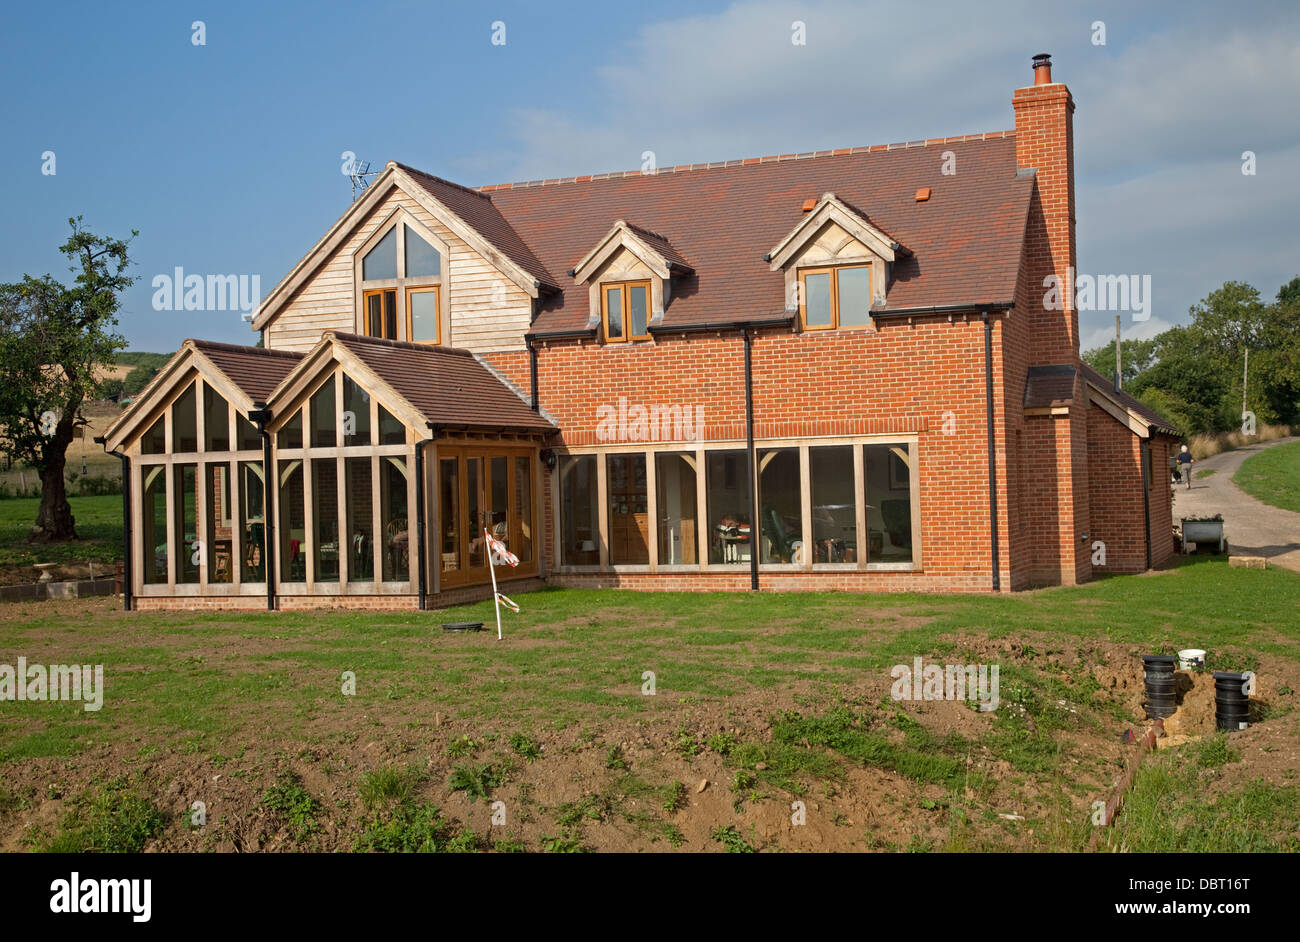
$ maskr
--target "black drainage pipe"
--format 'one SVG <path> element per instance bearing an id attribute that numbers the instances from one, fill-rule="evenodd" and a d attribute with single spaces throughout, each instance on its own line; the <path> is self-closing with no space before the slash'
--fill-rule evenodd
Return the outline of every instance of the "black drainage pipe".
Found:
<path id="1" fill-rule="evenodd" d="M 1176 709 L 1176 681 L 1174 672 L 1175 660 L 1174 656 L 1144 655 L 1144 680 L 1146 699 L 1144 706 L 1147 717 L 1151 719 L 1162 719 L 1173 714 Z"/>
<path id="2" fill-rule="evenodd" d="M 1215 712 L 1217 729 L 1224 731 L 1236 731 L 1247 728 L 1249 715 L 1249 696 L 1246 692 L 1246 686 L 1249 679 L 1246 674 L 1230 672 L 1214 672 L 1215 688 Z"/>

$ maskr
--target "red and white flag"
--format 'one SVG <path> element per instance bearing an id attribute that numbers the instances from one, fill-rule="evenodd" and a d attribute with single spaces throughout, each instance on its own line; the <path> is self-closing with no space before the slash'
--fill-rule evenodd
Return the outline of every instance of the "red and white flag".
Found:
<path id="1" fill-rule="evenodd" d="M 487 541 L 490 552 L 494 553 L 497 560 L 512 567 L 516 567 L 520 564 L 518 557 L 511 553 L 503 543 L 487 534 Z"/>

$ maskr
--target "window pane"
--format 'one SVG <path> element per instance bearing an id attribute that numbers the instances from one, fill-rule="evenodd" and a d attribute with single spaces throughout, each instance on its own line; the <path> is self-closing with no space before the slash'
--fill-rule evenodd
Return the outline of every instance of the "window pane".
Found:
<path id="1" fill-rule="evenodd" d="M 406 440 L 405 431 L 405 426 L 381 405 L 378 409 L 379 417 L 379 444 L 404 444 Z"/>
<path id="2" fill-rule="evenodd" d="M 366 322 L 365 331 L 367 336 L 378 337 L 383 337 L 383 292 L 376 292 L 365 296 L 366 314 Z"/>
<path id="3" fill-rule="evenodd" d="M 348 521 L 348 543 L 346 548 L 348 555 L 348 582 L 374 582 L 373 508 L 371 462 L 370 457 L 345 458 L 346 502 Z"/>
<path id="4" fill-rule="evenodd" d="M 629 316 L 630 326 L 629 335 L 635 337 L 646 335 L 648 315 L 648 290 L 645 285 L 629 286 Z"/>
<path id="5" fill-rule="evenodd" d="M 751 541 L 750 514 L 750 489 L 748 484 L 746 454 L 743 450 L 707 452 L 706 457 L 706 500 L 709 528 L 709 563 L 736 564 L 749 561 Z"/>
<path id="6" fill-rule="evenodd" d="M 337 463 L 334 458 L 312 459 L 313 549 L 314 578 L 316 582 L 337 582 L 339 578 L 338 505 L 338 482 Z"/>
<path id="7" fill-rule="evenodd" d="M 624 335 L 622 311 L 622 288 L 605 288 L 606 309 L 607 313 L 608 339 L 621 339 Z"/>
<path id="8" fill-rule="evenodd" d="M 479 457 L 472 457 L 465 460 L 467 491 L 466 515 L 468 530 L 468 558 L 467 563 L 470 568 L 482 568 L 486 562 L 484 551 L 484 529 L 486 525 L 486 516 L 484 505 L 483 459 Z"/>
<path id="9" fill-rule="evenodd" d="M 335 419 L 336 407 L 334 389 L 336 384 L 332 376 L 310 399 L 311 445 L 315 447 L 336 447 L 336 426 Z"/>
<path id="10" fill-rule="evenodd" d="M 383 292 L 383 330 L 382 337 L 386 339 L 397 339 L 396 291 L 391 290 Z"/>
<path id="11" fill-rule="evenodd" d="M 230 506 L 231 494 L 228 465 L 208 463 L 205 470 L 206 533 L 207 537 L 206 560 L 208 566 L 207 579 L 209 583 L 230 583 L 233 579 L 233 529 L 230 517 Z"/>
<path id="12" fill-rule="evenodd" d="M 688 453 L 659 453 L 656 459 L 657 513 L 659 518 L 658 533 L 658 561 L 661 565 L 692 564 L 698 562 L 696 456 Z"/>
<path id="13" fill-rule="evenodd" d="M 141 441 L 141 450 L 143 454 L 165 454 L 165 418 L 161 415 L 144 435 Z"/>
<path id="14" fill-rule="evenodd" d="M 262 450 L 262 439 L 258 428 L 241 413 L 236 411 L 237 445 L 237 450 Z"/>
<path id="15" fill-rule="evenodd" d="M 488 491 L 490 500 L 488 519 L 487 523 L 492 537 L 506 545 L 507 549 L 511 549 L 508 519 L 508 477 L 509 469 L 508 460 L 504 457 L 494 457 L 489 460 L 490 479 Z"/>
<path id="16" fill-rule="evenodd" d="M 230 451 L 230 436 L 228 402 L 209 385 L 205 383 L 204 388 L 205 451 Z"/>
<path id="17" fill-rule="evenodd" d="M 443 572 L 458 571 L 461 567 L 461 547 L 459 518 L 460 500 L 459 460 L 454 457 L 439 459 L 439 505 L 441 568 Z"/>
<path id="18" fill-rule="evenodd" d="M 801 548 L 801 483 L 798 448 L 758 451 L 760 514 L 761 524 L 760 563 L 790 563 Z"/>
<path id="19" fill-rule="evenodd" d="M 306 577 L 305 556 L 305 511 L 302 460 L 279 461 L 277 473 L 280 483 L 279 488 L 277 537 L 279 545 L 279 579 L 284 582 L 304 582 Z"/>
<path id="20" fill-rule="evenodd" d="M 197 547 L 196 478 L 197 465 L 193 464 L 173 465 L 173 487 L 174 531 L 177 566 L 176 583 L 197 583 L 199 579 L 199 566 L 195 559 Z"/>
<path id="21" fill-rule="evenodd" d="M 393 227 L 375 246 L 363 259 L 363 280 L 391 279 L 397 277 L 396 256 L 396 227 Z"/>
<path id="22" fill-rule="evenodd" d="M 805 324 L 810 327 L 825 327 L 831 324 L 830 273 L 825 273 L 807 274 L 804 278 L 805 308 Z"/>
<path id="23" fill-rule="evenodd" d="M 265 556 L 264 487 L 262 464 L 258 462 L 241 462 L 239 466 L 240 497 L 238 502 L 240 513 L 239 525 L 242 530 L 243 546 L 241 564 L 241 581 L 247 583 L 265 583 L 266 577 L 264 566 Z"/>
<path id="24" fill-rule="evenodd" d="M 301 409 L 297 409 L 292 417 L 279 431 L 277 437 L 277 446 L 282 449 L 303 447 L 302 424 L 302 416 Z"/>
<path id="25" fill-rule="evenodd" d="M 407 291 L 411 318 L 409 340 L 413 342 L 436 342 L 438 338 L 438 318 L 437 291 Z"/>
<path id="26" fill-rule="evenodd" d="M 839 325 L 843 326 L 866 325 L 870 323 L 870 292 L 868 267 L 839 269 L 837 273 Z"/>
<path id="27" fill-rule="evenodd" d="M 370 421 L 370 395 L 349 377 L 345 375 L 343 381 L 343 406 L 344 410 L 343 421 L 344 446 L 365 445 L 372 444 Z"/>
<path id="28" fill-rule="evenodd" d="M 809 448 L 812 509 L 813 563 L 857 562 L 856 511 L 854 493 L 853 446 L 829 446 Z"/>
<path id="29" fill-rule="evenodd" d="M 590 566 L 599 564 L 598 501 L 598 489 L 596 457 L 591 455 L 565 456 L 560 459 L 561 525 L 561 557 L 564 565 Z"/>
<path id="30" fill-rule="evenodd" d="M 867 509 L 869 533 L 868 562 L 912 562 L 912 535 L 909 445 L 863 445 L 865 498 Z"/>
<path id="31" fill-rule="evenodd" d="M 439 276 L 441 272 L 441 262 L 440 253 L 409 226 L 405 226 L 405 277 Z"/>
<path id="32" fill-rule="evenodd" d="M 185 392 L 173 403 L 172 438 L 172 452 L 194 452 L 198 451 L 196 408 L 196 396 L 195 387 L 192 382 Z"/>
<path id="33" fill-rule="evenodd" d="M 533 556 L 533 483 L 531 475 L 532 459 L 528 457 L 516 457 L 514 471 L 514 512 L 516 516 L 516 539 L 511 549 L 522 563 L 532 562 Z"/>
<path id="34" fill-rule="evenodd" d="M 649 564 L 648 543 L 649 536 L 646 461 L 645 454 L 607 455 L 608 516 L 610 549 L 609 559 L 612 564 Z"/>
<path id="35" fill-rule="evenodd" d="M 386 456 L 380 459 L 380 485 L 381 519 L 384 529 L 384 551 L 382 563 L 382 577 L 384 581 L 410 581 L 410 543 L 408 533 L 407 463 L 405 458 Z"/>
<path id="36" fill-rule="evenodd" d="M 166 468 L 162 466 L 143 466 L 142 471 L 142 514 L 140 540 L 142 548 L 143 564 L 142 580 L 146 584 L 166 583 L 168 579 L 167 564 L 168 551 L 167 538 L 166 488 L 167 480 Z"/>

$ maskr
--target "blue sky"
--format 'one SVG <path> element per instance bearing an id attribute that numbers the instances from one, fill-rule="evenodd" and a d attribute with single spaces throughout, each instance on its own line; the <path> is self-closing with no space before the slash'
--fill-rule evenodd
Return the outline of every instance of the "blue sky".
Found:
<path id="1" fill-rule="evenodd" d="M 189 336 L 249 343 L 256 339 L 236 312 L 154 311 L 150 281 L 159 273 L 258 274 L 266 294 L 346 208 L 352 195 L 340 155 L 351 150 L 377 167 L 392 158 L 469 185 L 640 167 L 646 149 L 663 165 L 950 135 L 1012 127 L 1011 92 L 1031 82 L 1030 55 L 1046 50 L 1075 96 L 1079 268 L 1086 274 L 1151 274 L 1154 298 L 1151 320 L 1126 324 L 1127 336 L 1146 336 L 1187 319 L 1187 307 L 1228 278 L 1252 282 L 1267 296 L 1300 271 L 1294 228 L 1300 201 L 1300 13 L 1290 4 L 1129 3 L 666 2 L 653 4 L 223 3 L 27 4 L 4 10 L 0 40 L 5 147 L 0 150 L 0 280 L 67 269 L 57 250 L 73 214 L 104 234 L 141 230 L 132 250 L 140 280 L 127 296 L 120 324 L 132 350 L 172 351 Z M 1105 340 L 1114 315 L 1082 315 L 1084 347 Z M 807 45 L 791 44 L 791 23 L 805 22 Z M 1257 174 L 1240 173 L 1244 150 L 1256 152 Z M 191 23 L 204 22 L 206 45 L 193 46 Z M 55 152 L 56 175 L 41 174 L 45 151 Z M 493 21 L 505 22 L 505 45 L 492 44 Z M 1096 21 L 1105 23 L 1105 46 L 1094 43 Z"/>

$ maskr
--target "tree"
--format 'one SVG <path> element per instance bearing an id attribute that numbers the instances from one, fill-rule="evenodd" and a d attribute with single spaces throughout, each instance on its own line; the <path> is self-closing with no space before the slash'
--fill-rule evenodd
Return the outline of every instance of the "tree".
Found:
<path id="1" fill-rule="evenodd" d="M 77 425 L 86 425 L 81 409 L 98 388 L 96 377 L 125 342 L 115 331 L 122 293 L 137 279 L 127 274 L 129 241 L 96 235 L 84 228 L 81 216 L 69 220 L 73 235 L 59 248 L 74 264 L 69 269 L 78 274 L 70 287 L 47 274 L 39 278 L 26 274 L 20 282 L 0 285 L 0 365 L 6 377 L 0 389 L 0 449 L 36 468 L 42 483 L 42 499 L 28 539 L 34 542 L 52 542 L 78 538 L 64 480 L 66 452 Z"/>
<path id="2" fill-rule="evenodd" d="M 1128 387 L 1138 375 L 1149 368 L 1155 361 L 1156 339 L 1147 340 L 1125 339 L 1121 345 L 1123 379 L 1123 386 Z M 1115 342 L 1113 338 L 1106 346 L 1089 350 L 1082 355 L 1083 360 L 1103 375 L 1114 379 L 1115 354 Z"/>
<path id="3" fill-rule="evenodd" d="M 126 393 L 134 396 L 142 391 L 159 371 L 157 367 L 142 364 L 132 368 L 126 376 L 123 382 L 123 388 Z"/>

